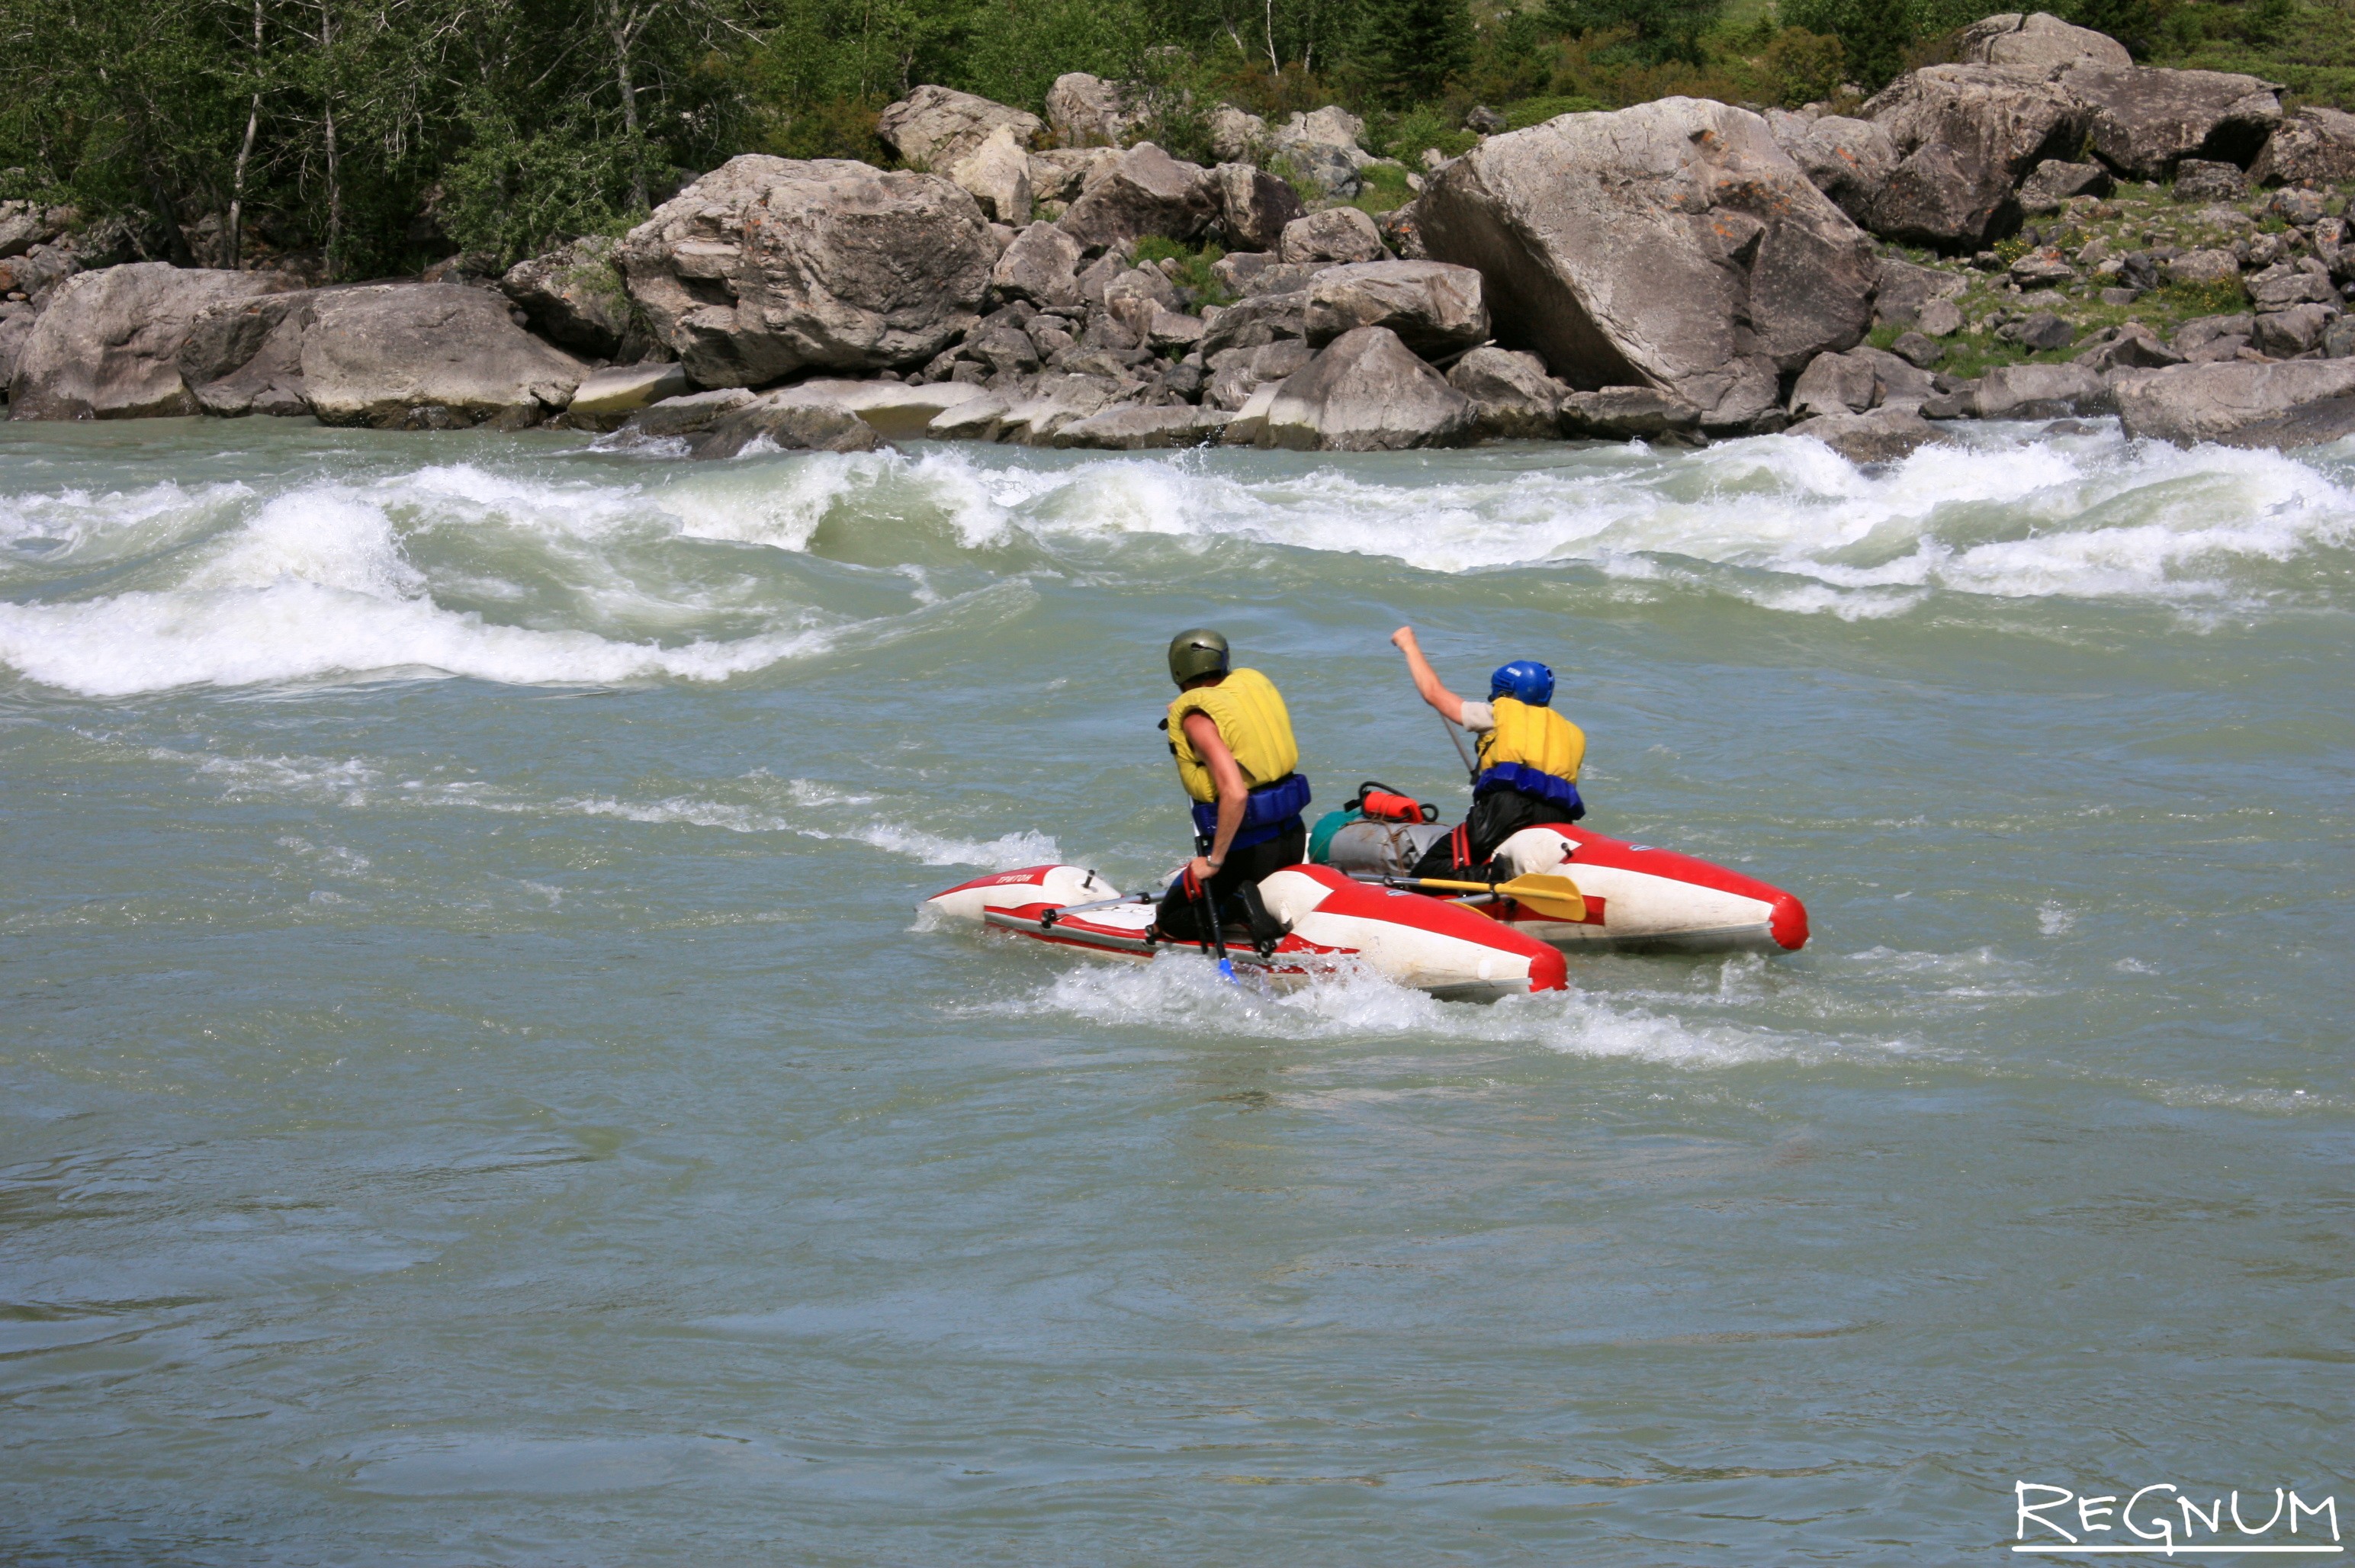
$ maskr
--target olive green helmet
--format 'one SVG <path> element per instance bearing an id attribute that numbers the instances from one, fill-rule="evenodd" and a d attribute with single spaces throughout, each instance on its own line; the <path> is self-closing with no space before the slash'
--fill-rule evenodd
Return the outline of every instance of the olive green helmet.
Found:
<path id="1" fill-rule="evenodd" d="M 1181 632 L 1169 643 L 1167 657 L 1172 679 L 1181 687 L 1198 677 L 1213 674 L 1223 675 L 1229 670 L 1231 653 L 1227 639 L 1215 630 L 1199 628 Z"/>

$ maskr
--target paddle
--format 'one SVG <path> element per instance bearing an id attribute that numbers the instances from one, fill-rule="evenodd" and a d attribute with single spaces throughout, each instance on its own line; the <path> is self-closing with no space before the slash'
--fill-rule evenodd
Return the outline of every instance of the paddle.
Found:
<path id="1" fill-rule="evenodd" d="M 1476 785 L 1479 772 L 1464 744 L 1457 726 L 1446 720 L 1443 713 L 1441 721 L 1456 752 L 1465 766 L 1468 779 Z"/>
<path id="2" fill-rule="evenodd" d="M 1217 967 L 1221 976 L 1231 985 L 1240 985 L 1232 963 L 1229 956 L 1216 900 L 1206 884 L 1202 885 L 1202 896 L 1217 955 Z"/>
<path id="3" fill-rule="evenodd" d="M 1424 878 L 1385 877 L 1385 885 L 1417 889 L 1493 893 L 1512 899 L 1539 914 L 1553 920 L 1582 923 L 1588 918 L 1584 896 L 1571 879 L 1566 876 L 1539 874 L 1523 876 L 1497 883 Z"/>

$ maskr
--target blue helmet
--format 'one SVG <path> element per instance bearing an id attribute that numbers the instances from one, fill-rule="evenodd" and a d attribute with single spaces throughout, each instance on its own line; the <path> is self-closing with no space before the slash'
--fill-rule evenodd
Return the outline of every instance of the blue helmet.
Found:
<path id="1" fill-rule="evenodd" d="M 1544 707 L 1549 705 L 1554 689 L 1554 675 L 1549 667 L 1533 660 L 1518 659 L 1501 666 L 1492 674 L 1489 701 L 1507 696 L 1530 706 Z"/>

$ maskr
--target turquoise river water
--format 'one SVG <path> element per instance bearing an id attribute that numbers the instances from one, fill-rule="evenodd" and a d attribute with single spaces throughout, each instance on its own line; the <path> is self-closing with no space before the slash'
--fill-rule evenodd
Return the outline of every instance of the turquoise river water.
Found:
<path id="1" fill-rule="evenodd" d="M 1996 427 L 1870 474 L 1787 437 L 1684 453 L 1574 446 L 1356 457 L 1220 453 L 1125 458 L 949 447 L 700 464 L 561 436 L 380 435 L 259 421 L 0 429 L 0 1560 L 11 1563 L 1660 1563 L 2016 1562 L 2015 1484 L 2337 1497 L 2355 1531 L 2355 1083 L 2348 1010 L 2355 997 L 2355 447 L 2297 455 L 2137 448 L 2110 427 Z M 1177 863 L 1187 829 L 1158 733 L 1169 634 L 1209 622 L 1286 691 L 1321 803 L 1372 776 L 1459 805 L 1462 773 L 1386 637 L 1407 620 L 1459 688 L 1510 656 L 1545 658 L 1590 741 L 1589 827 L 1721 860 L 1803 896 L 1816 935 L 1796 956 L 1574 958 L 1569 994 L 1456 1006 L 1363 979 L 1279 997 L 1219 987 L 1198 960 L 1125 967 L 919 920 L 920 899 L 982 871 L 1067 858 L 1141 888 Z"/>

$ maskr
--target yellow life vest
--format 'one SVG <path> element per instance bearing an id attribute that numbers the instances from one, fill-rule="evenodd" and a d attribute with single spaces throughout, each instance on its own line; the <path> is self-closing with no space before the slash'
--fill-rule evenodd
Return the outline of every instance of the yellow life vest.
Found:
<path id="1" fill-rule="evenodd" d="M 1482 770 L 1516 763 L 1575 784 L 1582 765 L 1586 741 L 1582 731 L 1549 708 L 1532 706 L 1508 697 L 1491 700 L 1497 726 L 1479 739 L 1478 754 Z"/>
<path id="2" fill-rule="evenodd" d="M 1212 803 L 1218 796 L 1209 769 L 1185 732 L 1182 720 L 1188 712 L 1200 711 L 1210 719 L 1242 772 L 1247 787 L 1254 788 L 1279 781 L 1296 770 L 1298 752 L 1285 706 L 1274 685 L 1257 670 L 1242 668 L 1231 671 L 1220 683 L 1180 692 L 1168 707 L 1166 723 L 1180 778 L 1188 795 L 1197 802 Z"/>

